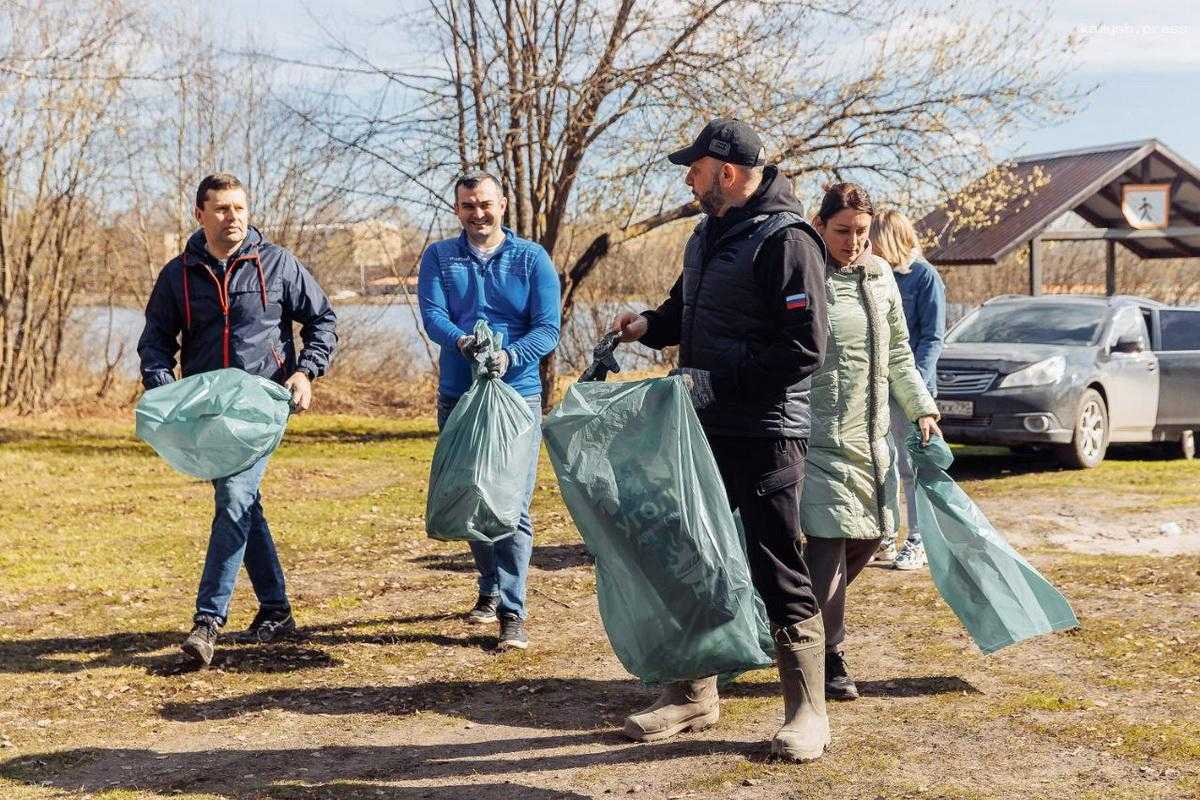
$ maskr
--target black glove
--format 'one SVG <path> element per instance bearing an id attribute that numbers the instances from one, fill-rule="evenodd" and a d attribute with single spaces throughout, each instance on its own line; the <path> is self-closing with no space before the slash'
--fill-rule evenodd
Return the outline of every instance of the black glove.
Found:
<path id="1" fill-rule="evenodd" d="M 698 410 L 704 409 L 715 402 L 716 398 L 712 387 L 710 371 L 700 369 L 683 367 L 673 370 L 668 374 L 682 376 L 685 386 L 689 392 L 694 408 Z"/>

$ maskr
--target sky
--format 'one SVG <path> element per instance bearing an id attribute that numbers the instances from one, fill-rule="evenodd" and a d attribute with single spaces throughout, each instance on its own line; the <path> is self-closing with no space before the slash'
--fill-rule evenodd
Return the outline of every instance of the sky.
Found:
<path id="1" fill-rule="evenodd" d="M 1072 33 L 1084 40 L 1075 60 L 1074 76 L 1080 85 L 1096 87 L 1075 116 L 1051 127 L 1024 131 L 1000 148 L 999 154 L 1006 157 L 1156 138 L 1195 164 L 1200 164 L 1200 0 L 1051 0 L 1050 27 L 1063 37 Z M 371 28 L 363 22 L 381 19 L 401 8 L 426 7 L 420 0 L 243 0 L 237 6 L 251 17 L 268 24 L 259 26 L 278 48 L 297 55 L 320 45 L 324 37 L 314 16 L 324 25 L 359 36 Z M 376 28 L 372 50 L 394 63 L 404 60 L 404 42 L 395 42 L 395 28 Z M 968 13 L 989 14 L 996 8 L 997 0 L 958 0 L 956 5 Z M 1041 15 L 1046 7 L 1046 0 L 1001 1 L 1005 9 L 1018 9 Z"/>
<path id="2" fill-rule="evenodd" d="M 1082 83 L 1098 87 L 1076 116 L 1054 127 L 1025 133 L 1014 149 L 1025 154 L 1152 138 L 1156 138 L 1195 164 L 1200 164 L 1200 3 L 1195 0 L 1156 0 L 1152 2 L 1121 0 L 1053 0 L 1053 25 L 1063 34 L 1073 31 L 1086 37 L 1078 57 L 1081 66 L 1078 75 Z"/>

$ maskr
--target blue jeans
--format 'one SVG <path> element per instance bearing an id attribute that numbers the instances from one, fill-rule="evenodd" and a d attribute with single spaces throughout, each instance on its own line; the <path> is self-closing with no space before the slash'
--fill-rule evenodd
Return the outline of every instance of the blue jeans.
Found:
<path id="1" fill-rule="evenodd" d="M 224 626 L 239 569 L 244 560 L 252 585 L 261 607 L 268 610 L 289 609 L 283 573 L 269 528 L 263 512 L 259 488 L 270 456 L 262 458 L 242 472 L 213 481 L 215 492 L 215 510 L 207 553 L 196 602 L 196 619 L 202 616 L 216 618 Z"/>
<path id="2" fill-rule="evenodd" d="M 498 597 L 498 613 L 526 618 L 525 599 L 528 568 L 532 553 L 533 528 L 529 509 L 536 480 L 537 466 L 541 443 L 541 396 L 535 395 L 524 398 L 532 411 L 539 434 L 534 440 L 534 457 L 531 461 L 524 498 L 524 509 L 518 522 L 516 534 L 493 543 L 471 542 L 470 546 L 476 566 L 480 594 Z M 437 424 L 440 431 L 457 403 L 457 399 L 449 399 L 439 395 L 437 402 Z"/>
<path id="3" fill-rule="evenodd" d="M 922 544 L 921 534 L 917 524 L 915 476 L 906 445 L 907 436 L 914 426 L 906 417 L 904 411 L 894 400 L 890 400 L 891 434 L 893 438 L 897 455 L 892 468 L 895 472 L 905 498 L 905 515 L 907 527 L 907 540 L 916 545 Z"/>

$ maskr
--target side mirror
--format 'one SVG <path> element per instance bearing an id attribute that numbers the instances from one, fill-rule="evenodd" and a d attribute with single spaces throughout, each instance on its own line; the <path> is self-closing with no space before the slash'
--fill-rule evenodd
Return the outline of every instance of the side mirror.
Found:
<path id="1" fill-rule="evenodd" d="M 1141 338 L 1136 336 L 1121 336 L 1111 348 L 1111 352 L 1115 352 L 1127 354 L 1135 354 L 1143 352 L 1144 348 Z"/>

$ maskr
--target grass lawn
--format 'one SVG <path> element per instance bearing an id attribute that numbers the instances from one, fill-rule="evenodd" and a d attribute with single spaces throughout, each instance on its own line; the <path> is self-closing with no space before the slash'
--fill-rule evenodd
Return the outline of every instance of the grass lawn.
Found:
<path id="1" fill-rule="evenodd" d="M 1000 451 L 962 450 L 957 475 L 991 518 L 1072 601 L 1083 627 L 981 657 L 925 574 L 869 569 L 852 589 L 847 659 L 864 697 L 831 707 L 836 742 L 822 762 L 801 767 L 770 762 L 765 747 L 783 712 L 771 670 L 749 673 L 725 691 L 719 726 L 657 745 L 630 745 L 615 733 L 623 716 L 654 696 L 624 673 L 608 646 L 595 606 L 594 576 L 545 460 L 535 497 L 536 546 L 530 584 L 530 651 L 497 655 L 489 651 L 496 631 L 470 627 L 456 616 L 475 599 L 472 566 L 465 546 L 428 541 L 423 524 L 425 485 L 436 433 L 432 422 L 307 415 L 296 418 L 268 470 L 263 494 L 304 638 L 275 646 L 221 644 L 213 669 L 189 671 L 177 649 L 188 626 L 211 513 L 211 486 L 181 477 L 133 437 L 130 420 L 0 419 L 0 798 L 385 798 L 573 798 L 631 794 L 655 798 L 1171 798 L 1200 797 L 1200 556 L 1118 556 L 1069 551 L 1052 544 L 1056 530 L 1150 530 L 1164 514 L 1194 531 L 1200 514 L 1200 463 L 1123 458 L 1086 472 L 1051 470 Z M 235 596 L 229 629 L 245 627 L 256 607 L 244 578 Z"/>

